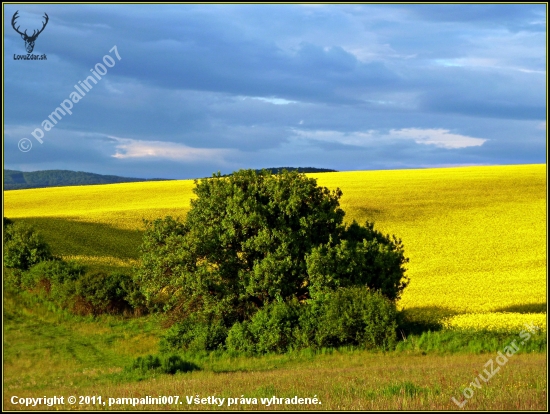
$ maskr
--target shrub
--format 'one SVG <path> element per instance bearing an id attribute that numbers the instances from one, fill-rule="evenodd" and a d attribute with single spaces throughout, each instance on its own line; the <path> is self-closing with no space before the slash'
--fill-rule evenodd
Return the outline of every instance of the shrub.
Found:
<path id="1" fill-rule="evenodd" d="M 27 289 L 34 289 L 40 284 L 56 285 L 60 285 L 69 282 L 74 282 L 84 274 L 86 270 L 86 267 L 74 261 L 49 260 L 38 263 L 25 272 L 22 277 L 22 288 Z"/>
<path id="2" fill-rule="evenodd" d="M 4 266 L 8 268 L 14 268 L 22 270 L 27 270 L 32 266 L 42 261 L 54 259 L 49 246 L 42 237 L 34 228 L 23 223 L 18 222 L 14 223 L 9 220 L 4 219 Z"/>
<path id="3" fill-rule="evenodd" d="M 184 320 L 173 325 L 162 338 L 160 344 L 160 348 L 162 352 L 167 352 L 171 350 L 187 350 L 191 351 L 214 350 L 222 348 L 227 336 L 227 329 L 222 320 L 210 320 L 203 318 L 198 314 L 193 314 Z"/>
<path id="4" fill-rule="evenodd" d="M 257 351 L 257 340 L 249 329 L 249 321 L 243 321 L 242 323 L 236 322 L 229 331 L 226 342 L 226 347 L 228 351 L 249 355 L 254 355 Z"/>
<path id="5" fill-rule="evenodd" d="M 176 323 L 162 341 L 164 349 L 209 350 L 226 346 L 229 350 L 253 353 L 282 352 L 300 346 L 338 346 L 342 345 L 389 346 L 394 335 L 395 313 L 391 301 L 397 300 L 408 283 L 403 265 L 407 262 L 400 239 L 376 231 L 372 223 L 347 225 L 343 223 L 344 213 L 339 207 L 340 190 L 333 191 L 317 186 L 316 180 L 299 173 L 285 171 L 275 176 L 266 171 L 241 170 L 228 177 L 218 174 L 196 182 L 194 199 L 184 222 L 168 217 L 147 223 L 141 248 L 142 257 L 134 275 L 149 309 L 169 311 Z"/>
<path id="6" fill-rule="evenodd" d="M 45 295 L 62 307 L 67 307 L 72 303 L 76 288 L 74 283 L 85 274 L 86 267 L 76 262 L 72 261 L 67 262 L 60 260 L 49 260 L 38 263 L 22 274 L 21 281 L 21 289 L 30 290 L 40 292 Z"/>
<path id="7" fill-rule="evenodd" d="M 314 300 L 301 304 L 295 300 L 287 303 L 275 303 L 265 306 L 248 321 L 234 324 L 229 332 L 226 343 L 228 350 L 250 354 L 263 354 L 271 352 L 282 353 L 293 349 L 308 348 L 314 349 L 353 346 L 369 349 L 377 348 L 390 349 L 396 345 L 397 311 L 394 303 L 378 292 L 373 292 L 364 287 L 349 287 L 326 293 Z"/>
<path id="8" fill-rule="evenodd" d="M 148 355 L 144 357 L 138 357 L 133 363 L 130 369 L 139 371 L 142 373 L 146 373 L 151 371 L 159 373 L 171 374 L 172 375 L 178 372 L 188 372 L 200 369 L 196 364 L 185 361 L 178 355 L 160 356 Z"/>
<path id="9" fill-rule="evenodd" d="M 295 299 L 290 302 L 276 302 L 266 305 L 260 310 L 248 321 L 238 322 L 233 325 L 228 334 L 226 344 L 228 350 L 252 354 L 281 353 L 287 352 L 296 346 L 295 332 L 298 327 L 299 314 L 301 305 Z"/>
<path id="10" fill-rule="evenodd" d="M 141 294 L 131 277 L 118 272 L 109 273 L 101 272 L 86 273 L 86 267 L 74 261 L 64 261 L 57 259 L 40 262 L 21 274 L 19 278 L 21 288 L 39 293 L 63 308 L 67 308 L 74 313 L 84 315 L 90 314 L 97 315 L 103 313 L 119 313 L 132 310 L 133 305 L 139 306 Z"/>
<path id="11" fill-rule="evenodd" d="M 336 347 L 346 345 L 353 345 L 368 349 L 377 348 L 390 349 L 396 344 L 397 314 L 395 303 L 389 300 L 378 292 L 372 292 L 364 287 L 341 288 L 326 294 L 315 305 L 307 320 L 302 319 L 303 330 L 314 340 L 317 347 Z M 306 331 L 315 325 L 311 323 L 311 315 L 317 318 L 316 332 Z"/>
<path id="12" fill-rule="evenodd" d="M 75 290 L 76 300 L 73 309 L 76 313 L 97 315 L 101 313 L 119 313 L 132 308 L 127 299 L 129 293 L 135 289 L 132 279 L 128 276 L 118 272 L 107 273 L 101 272 L 86 273 L 75 282 Z"/>
<path id="13" fill-rule="evenodd" d="M 143 294 L 133 280 L 129 280 L 127 288 L 127 295 L 125 299 L 133 310 L 135 316 L 142 316 L 148 312 L 147 303 L 145 298 Z"/>
<path id="14" fill-rule="evenodd" d="M 299 314 L 298 327 L 294 334 L 295 340 L 295 348 L 304 348 L 319 349 L 320 347 L 317 339 L 319 326 L 323 318 L 323 310 L 324 302 L 318 298 L 315 300 L 309 300 L 302 304 L 301 305 Z"/>
<path id="15" fill-rule="evenodd" d="M 21 289 L 21 280 L 23 272 L 19 269 L 13 268 L 4 268 L 3 276 L 4 288 L 16 292 Z"/>

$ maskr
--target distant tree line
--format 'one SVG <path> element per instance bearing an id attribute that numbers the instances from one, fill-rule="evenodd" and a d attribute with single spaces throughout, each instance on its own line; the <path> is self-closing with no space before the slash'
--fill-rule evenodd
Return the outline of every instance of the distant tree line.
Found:
<path id="1" fill-rule="evenodd" d="M 285 170 L 290 172 L 293 171 L 300 173 L 316 173 L 335 172 L 339 171 L 332 169 L 321 168 L 309 167 L 272 167 L 270 168 L 259 169 L 253 170 L 257 173 L 261 173 L 262 171 L 266 171 L 272 174 L 280 174 Z M 224 174 L 221 176 L 230 176 L 234 173 Z"/>

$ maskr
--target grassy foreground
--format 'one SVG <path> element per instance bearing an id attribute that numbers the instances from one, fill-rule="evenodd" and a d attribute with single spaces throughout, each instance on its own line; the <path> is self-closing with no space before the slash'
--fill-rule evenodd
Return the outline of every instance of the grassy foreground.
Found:
<path id="1" fill-rule="evenodd" d="M 324 350 L 316 354 L 307 351 L 254 358 L 216 354 L 182 355 L 192 357 L 201 370 L 173 375 L 143 374 L 125 370 L 135 357 L 157 352 L 159 336 L 162 332 L 162 319 L 156 316 L 127 319 L 109 316 L 94 319 L 73 316 L 52 308 L 28 294 L 18 295 L 4 292 L 4 410 L 89 410 L 224 409 L 389 410 L 459 409 L 453 398 L 466 409 L 493 410 L 544 410 L 546 406 L 546 354 L 517 352 L 487 383 L 478 380 L 488 361 L 497 357 L 497 351 L 474 354 L 467 351 L 454 353 L 409 351 L 386 353 L 346 350 Z M 133 405 L 127 402 L 109 406 L 109 398 L 141 398 L 178 395 L 183 404 Z M 49 407 L 43 404 L 29 407 L 11 403 L 13 396 L 20 398 L 65 396 L 65 403 Z M 268 404 L 262 398 L 282 398 L 317 398 L 322 404 L 312 405 Z M 70 404 L 66 401 L 69 396 L 101 396 L 105 404 Z M 198 396 L 203 399 L 212 396 L 226 399 L 221 406 L 211 404 L 189 405 L 185 398 Z M 473 388 L 473 395 L 463 396 L 464 387 Z M 234 403 L 228 407 L 228 398 L 234 398 Z M 241 395 L 250 400 L 240 402 Z"/>

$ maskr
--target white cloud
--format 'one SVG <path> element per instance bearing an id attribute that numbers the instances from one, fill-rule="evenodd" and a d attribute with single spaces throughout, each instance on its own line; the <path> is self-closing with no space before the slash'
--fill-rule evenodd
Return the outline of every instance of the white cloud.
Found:
<path id="1" fill-rule="evenodd" d="M 442 148 L 451 149 L 464 148 L 474 146 L 480 146 L 488 140 L 463 135 L 450 133 L 450 131 L 445 129 L 428 129 L 406 128 L 408 129 L 395 130 L 391 130 L 388 136 L 392 137 L 408 139 L 413 139 L 417 144 L 434 145 Z"/>
<path id="2" fill-rule="evenodd" d="M 538 70 L 525 68 L 512 65 L 499 64 L 498 59 L 480 58 L 457 58 L 455 59 L 436 59 L 432 61 L 437 65 L 448 67 L 469 67 L 481 69 L 489 69 L 511 71 L 518 71 L 524 73 L 540 74 L 545 75 L 547 71 L 543 70 Z"/>
<path id="3" fill-rule="evenodd" d="M 304 130 L 293 129 L 293 131 L 297 137 L 307 139 L 328 142 L 335 142 L 346 145 L 364 146 L 368 146 L 376 140 L 376 136 L 368 132 L 362 132 L 344 133 L 339 131 L 327 130 L 306 131 Z"/>
<path id="4" fill-rule="evenodd" d="M 113 82 L 109 82 L 109 80 L 105 80 L 104 83 L 107 90 L 112 93 L 118 94 L 122 94 L 124 93 L 122 90 L 122 89 L 115 87 Z"/>
<path id="5" fill-rule="evenodd" d="M 335 142 L 346 145 L 363 146 L 365 147 L 397 140 L 402 139 L 414 140 L 417 144 L 430 145 L 447 149 L 453 149 L 464 148 L 474 146 L 480 146 L 488 140 L 463 135 L 450 133 L 450 131 L 445 129 L 429 129 L 407 128 L 398 130 L 392 129 L 389 133 L 385 134 L 374 131 L 345 133 L 337 131 L 324 130 L 308 131 L 294 129 L 293 132 L 300 138 L 329 142 Z"/>
<path id="6" fill-rule="evenodd" d="M 254 97 L 251 99 L 254 99 L 270 103 L 277 105 L 285 105 L 293 103 L 297 103 L 297 101 L 282 99 L 284 98 L 274 98 L 258 97 Z"/>
<path id="7" fill-rule="evenodd" d="M 166 159 L 175 161 L 194 162 L 202 162 L 206 160 L 220 162 L 224 163 L 224 157 L 233 151 L 227 149 L 211 148 L 196 148 L 173 142 L 153 141 L 136 140 L 127 138 L 121 138 L 110 136 L 109 137 L 117 142 L 116 148 L 116 152 L 112 157 L 121 159 L 132 158 L 143 158 Z"/>

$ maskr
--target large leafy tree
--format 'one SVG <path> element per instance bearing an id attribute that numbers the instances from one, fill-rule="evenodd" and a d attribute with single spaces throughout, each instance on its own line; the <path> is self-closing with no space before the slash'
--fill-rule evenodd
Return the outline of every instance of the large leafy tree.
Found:
<path id="1" fill-rule="evenodd" d="M 197 181 L 194 191 L 196 196 L 183 223 L 170 217 L 146 223 L 146 230 L 141 248 L 142 259 L 135 275 L 151 308 L 180 310 L 185 315 L 199 312 L 223 320 L 226 326 L 248 319 L 260 308 L 269 303 L 296 298 L 303 301 L 314 295 L 339 286 L 363 285 L 381 292 L 391 299 L 396 299 L 407 283 L 402 265 L 408 261 L 404 256 L 401 241 L 380 234 L 368 223 L 364 227 L 354 223 L 350 226 L 343 225 L 344 213 L 339 206 L 340 190 L 331 191 L 326 188 L 317 186 L 316 180 L 299 173 L 285 171 L 274 176 L 267 171 L 241 170 L 227 177 L 216 174 L 209 178 Z"/>

